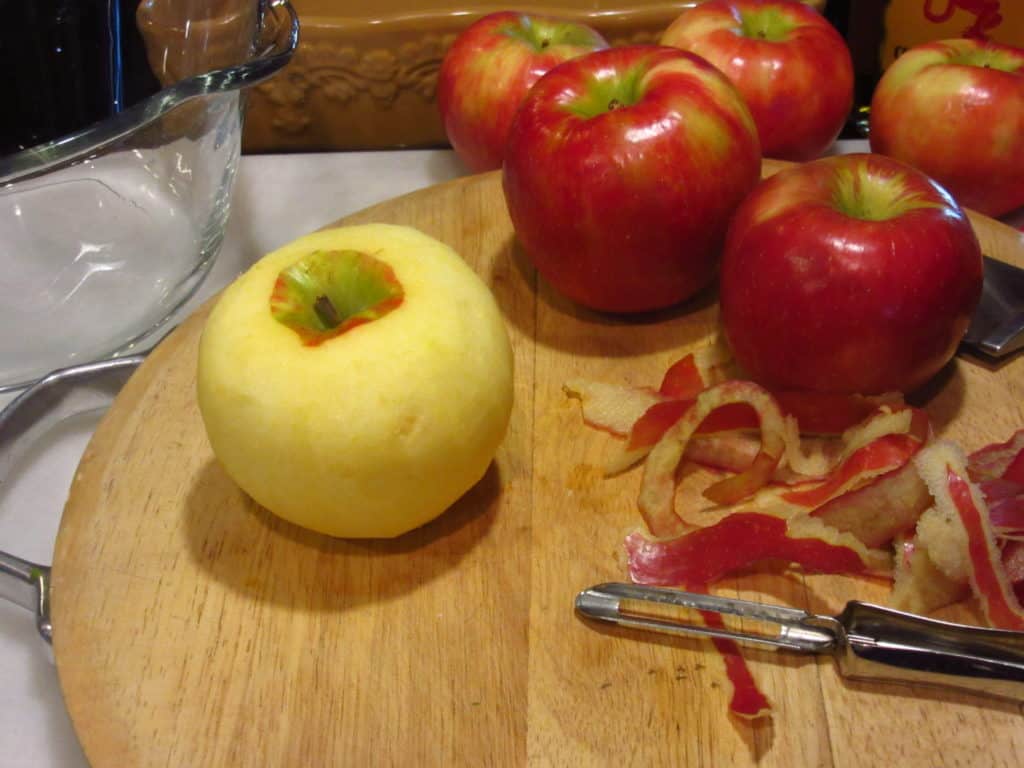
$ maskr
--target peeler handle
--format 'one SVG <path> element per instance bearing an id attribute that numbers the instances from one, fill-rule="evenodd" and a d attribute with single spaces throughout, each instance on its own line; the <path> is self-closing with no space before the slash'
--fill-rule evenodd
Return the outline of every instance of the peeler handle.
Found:
<path id="1" fill-rule="evenodd" d="M 888 680 L 953 687 L 1002 698 L 1024 701 L 1024 633 L 975 627 L 931 619 L 859 602 L 850 602 L 838 619 L 845 633 L 837 659 L 843 674 L 851 678 Z"/>

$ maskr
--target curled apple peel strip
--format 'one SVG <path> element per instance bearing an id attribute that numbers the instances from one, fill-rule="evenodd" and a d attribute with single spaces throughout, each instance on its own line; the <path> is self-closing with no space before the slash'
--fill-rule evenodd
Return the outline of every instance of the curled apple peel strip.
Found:
<path id="1" fill-rule="evenodd" d="M 732 694 L 730 698 L 729 711 L 741 719 L 750 721 L 771 715 L 771 703 L 759 688 L 748 666 L 739 646 L 735 641 L 726 638 L 714 637 L 712 642 L 724 662 L 726 669 L 726 675 L 732 686 Z M 701 612 L 702 619 L 707 626 L 717 629 L 725 629 L 725 624 L 721 613 Z"/>
<path id="2" fill-rule="evenodd" d="M 757 412 L 761 431 L 761 447 L 750 466 L 742 472 L 714 483 L 703 493 L 717 504 L 729 504 L 751 495 L 769 481 L 785 450 L 784 417 L 769 393 L 752 382 L 728 381 L 703 391 L 684 414 L 662 437 L 652 450 L 644 466 L 644 473 L 639 500 L 640 510 L 650 531 L 657 536 L 679 535 L 686 527 L 674 510 L 675 471 L 685 452 L 686 445 L 703 421 L 715 410 L 733 403 L 747 404 Z"/>
<path id="3" fill-rule="evenodd" d="M 968 471 L 971 480 L 980 483 L 985 481 L 1000 480 L 1024 484 L 1024 476 L 1017 476 L 1018 467 L 1024 467 L 1024 428 L 1016 432 L 1005 442 L 991 444 L 972 453 L 969 458 Z"/>
<path id="4" fill-rule="evenodd" d="M 935 501 L 935 507 L 924 514 L 918 524 L 917 545 L 925 549 L 929 558 L 953 582 L 967 581 L 980 604 L 988 622 L 994 627 L 1024 631 L 1024 609 L 1015 593 L 1012 581 L 1005 566 L 984 496 L 978 485 L 971 481 L 967 461 L 959 447 L 949 441 L 935 441 L 914 460 Z"/>
<path id="5" fill-rule="evenodd" d="M 625 544 L 630 578 L 636 583 L 666 586 L 704 587 L 765 560 L 780 560 L 798 565 L 806 571 L 818 573 L 889 573 L 893 557 L 886 551 L 869 549 L 851 534 L 840 532 L 820 521 L 806 516 L 790 519 L 767 512 L 741 512 L 733 514 L 713 525 L 691 530 L 671 539 L 653 538 L 641 531 L 634 531 L 626 537 Z"/>
<path id="6" fill-rule="evenodd" d="M 929 493 L 929 507 L 921 514 L 912 537 L 902 543 L 903 556 L 897 559 L 896 579 L 890 603 L 898 609 L 926 613 L 961 600 L 970 592 L 967 530 L 956 520 L 957 512 L 951 504 L 936 504 Z M 1020 430 L 1006 442 L 991 444 L 970 454 L 966 466 L 968 478 L 975 482 L 988 509 L 991 526 L 996 543 L 1002 550 L 1002 567 L 1019 600 L 1024 596 L 1024 549 L 1017 537 L 1024 509 L 1024 485 L 1013 480 L 1014 467 L 1024 459 L 1024 430 Z"/>
<path id="7" fill-rule="evenodd" d="M 665 397 L 650 389 L 620 386 L 582 379 L 574 379 L 563 384 L 563 390 L 567 396 L 580 400 L 584 422 L 590 427 L 608 432 L 619 437 L 626 437 L 635 424 L 652 406 L 667 401 Z"/>
<path id="8" fill-rule="evenodd" d="M 826 423 L 821 418 L 830 403 L 844 407 L 846 413 L 833 419 L 830 426 L 846 424 L 834 451 L 806 451 L 796 405 L 778 406 L 786 396 L 774 395 L 749 382 L 730 382 L 703 390 L 691 403 L 661 393 L 628 429 L 628 450 L 643 459 L 645 444 L 656 440 L 647 460 L 640 504 L 649 533 L 633 532 L 625 541 L 631 579 L 643 583 L 681 586 L 702 591 L 722 577 L 766 559 L 782 559 L 811 571 L 834 573 L 880 572 L 892 565 L 892 554 L 875 548 L 896 540 L 897 554 L 893 600 L 899 607 L 923 613 L 962 598 L 971 584 L 993 625 L 1017 628 L 1024 616 L 1020 601 L 1024 596 L 1024 429 L 1005 442 L 977 450 L 967 463 L 952 445 L 952 458 L 928 476 L 932 450 L 931 433 L 927 415 L 895 398 L 819 398 L 809 410 L 812 429 Z M 698 527 L 683 521 L 674 511 L 675 468 L 682 457 L 740 472 L 737 476 L 713 485 L 705 495 L 713 498 L 726 483 L 715 522 Z M 734 691 L 731 709 L 744 718 L 764 714 L 769 708 L 736 648 L 720 647 Z M 850 427 L 851 413 L 861 417 L 870 408 L 866 418 Z M 767 453 L 772 469 L 757 465 Z M 749 430 L 761 428 L 760 440 Z"/>

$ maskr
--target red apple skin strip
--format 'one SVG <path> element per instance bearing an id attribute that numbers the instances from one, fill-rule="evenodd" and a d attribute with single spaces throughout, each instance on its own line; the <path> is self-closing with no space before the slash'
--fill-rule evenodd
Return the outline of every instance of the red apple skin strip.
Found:
<path id="1" fill-rule="evenodd" d="M 708 386 L 697 365 L 694 354 L 687 354 L 671 365 L 664 375 L 658 392 L 667 397 L 678 399 L 693 399 Z"/>
<path id="2" fill-rule="evenodd" d="M 1007 468 L 1002 475 L 1001 479 L 1015 483 L 1024 486 L 1024 450 L 1020 450 L 1014 457 Z"/>
<path id="3" fill-rule="evenodd" d="M 628 451 L 653 446 L 670 426 L 680 419 L 706 385 L 697 367 L 693 355 L 687 355 L 671 367 L 666 373 L 659 390 L 661 394 L 679 399 L 655 405 L 648 409 L 630 432 Z M 727 676 L 733 688 L 729 709 L 736 716 L 750 720 L 769 715 L 771 708 L 767 699 L 758 688 L 737 644 L 727 639 L 716 638 L 712 641 L 725 662 Z M 724 627 L 721 615 L 701 612 L 706 625 Z M 701 444 L 701 440 L 691 440 L 686 453 L 690 460 L 700 459 L 695 453 Z M 713 451 L 715 458 L 721 460 L 723 454 L 719 451 Z M 703 456 L 706 462 L 712 452 L 706 450 Z M 647 451 L 641 450 L 636 460 L 640 459 Z M 742 468 L 750 465 L 749 459 Z"/>
<path id="4" fill-rule="evenodd" d="M 769 700 L 759 689 L 736 642 L 726 638 L 712 638 L 712 642 L 723 659 L 726 669 L 726 673 L 733 690 L 729 706 L 731 713 L 745 720 L 751 720 L 771 715 L 771 706 Z M 725 629 L 725 625 L 721 615 L 717 613 L 702 611 L 701 615 L 708 628 Z M 706 591 L 708 590 L 689 587 L 693 591 Z"/>
<path id="5" fill-rule="evenodd" d="M 707 467 L 734 472 L 742 472 L 752 464 L 760 449 L 760 441 L 757 436 L 743 433 L 719 433 L 703 435 L 699 433 L 690 438 L 684 455 L 686 459 Z"/>
<path id="6" fill-rule="evenodd" d="M 864 397 L 803 392 L 774 392 L 773 395 L 783 415 L 796 418 L 802 434 L 837 435 L 862 423 L 880 409 L 878 401 Z M 670 401 L 655 405 L 641 418 L 630 432 L 629 449 L 653 446 L 674 422 L 684 414 L 689 404 Z M 731 430 L 756 430 L 760 427 L 757 412 L 741 403 L 723 405 L 709 416 L 698 430 L 703 434 Z M 663 388 L 660 394 L 667 395 Z"/>
<path id="7" fill-rule="evenodd" d="M 923 511 L 932 504 L 932 498 L 926 486 L 921 480 L 914 465 L 908 460 L 903 466 L 875 479 L 867 485 L 848 492 L 829 501 L 808 513 L 834 529 L 853 535 L 867 547 L 881 547 L 900 533 L 912 529 Z"/>
<path id="8" fill-rule="evenodd" d="M 951 578 L 960 573 L 959 579 L 967 581 L 980 604 L 990 625 L 1005 629 L 1024 630 L 1024 610 L 1015 593 L 1003 561 L 989 517 L 989 511 L 980 488 L 969 480 L 968 463 L 958 446 L 947 441 L 935 441 L 917 455 L 915 462 L 936 503 L 936 510 L 929 510 L 918 526 L 918 540 L 927 544 L 929 555 Z M 924 518 L 930 514 L 929 522 L 939 523 L 924 531 Z"/>
<path id="9" fill-rule="evenodd" d="M 992 500 L 985 494 L 989 508 L 991 525 L 1002 535 L 1019 534 L 1024 532 L 1024 487 L 1021 487 L 1021 493 L 1015 496 L 1003 497 Z"/>
<path id="10" fill-rule="evenodd" d="M 823 455 L 808 459 L 801 454 L 799 444 L 799 428 L 795 427 L 785 436 L 786 456 L 790 466 L 787 472 L 791 475 L 823 476 L 852 449 L 860 448 L 866 436 L 878 437 L 888 432 L 895 434 L 910 434 L 925 442 L 929 432 L 929 422 L 925 412 L 898 404 L 878 404 L 865 398 L 857 398 L 858 402 L 872 402 L 873 412 L 859 405 L 856 414 L 867 413 L 867 417 L 847 429 L 842 436 L 847 448 L 844 452 L 828 457 Z M 651 406 L 634 425 L 625 450 L 609 463 L 608 474 L 614 474 L 623 471 L 641 460 L 649 449 L 688 409 L 688 405 L 679 402 L 668 401 Z M 742 431 L 757 430 L 759 426 L 758 412 L 747 403 L 737 402 L 723 405 L 709 414 L 696 430 L 695 435 L 715 434 L 724 438 L 731 433 L 737 441 L 746 439 Z M 685 457 L 712 467 L 739 472 L 747 470 L 753 462 L 753 455 L 739 466 L 705 454 L 703 458 L 689 455 L 688 449 Z M 826 396 L 819 396 L 819 405 Z"/>
<path id="11" fill-rule="evenodd" d="M 1024 584 L 1024 542 L 1020 541 L 1014 541 L 1008 543 L 1003 551 L 1003 562 L 1009 579 L 1016 585 L 1020 583 Z"/>
<path id="12" fill-rule="evenodd" d="M 761 419 L 761 448 L 752 465 L 746 471 L 711 486 L 705 493 L 717 503 L 730 503 L 752 493 L 768 482 L 785 449 L 783 416 L 767 391 L 750 382 L 728 381 L 704 391 L 679 421 L 670 428 L 652 450 L 645 464 L 639 500 L 640 510 L 649 529 L 656 536 L 676 536 L 686 528 L 674 509 L 675 473 L 690 438 L 708 415 L 718 408 L 729 403 L 746 403 L 757 409 Z"/>
<path id="13" fill-rule="evenodd" d="M 627 449 L 632 450 L 651 447 L 657 443 L 672 426 L 682 418 L 694 403 L 696 398 L 682 400 L 670 400 L 654 404 L 637 420 L 629 434 Z M 725 404 L 708 414 L 696 430 L 696 434 L 714 434 L 728 431 L 749 430 L 758 430 L 760 425 L 757 411 L 745 403 L 737 402 Z"/>
<path id="14" fill-rule="evenodd" d="M 748 468 L 741 472 L 714 483 L 706 489 L 703 494 L 707 499 L 721 506 L 726 506 L 740 501 L 751 496 L 770 482 L 779 463 L 782 450 L 777 454 L 772 448 L 766 449 L 762 442 L 762 448 Z"/>
<path id="15" fill-rule="evenodd" d="M 764 513 L 736 513 L 711 526 L 692 530 L 673 539 L 649 539 L 642 532 L 634 531 L 625 540 L 630 578 L 636 583 L 666 586 L 712 584 L 729 575 L 765 560 L 782 560 L 799 565 L 808 571 L 820 573 L 862 573 L 876 570 L 892 561 L 888 554 L 868 551 L 852 537 L 829 531 L 825 525 L 813 526 L 806 522 L 808 536 L 795 536 L 787 519 Z M 822 535 L 833 535 L 834 541 L 826 541 Z"/>
<path id="16" fill-rule="evenodd" d="M 626 437 L 636 423 L 651 406 L 665 401 L 665 397 L 648 389 L 618 386 L 582 379 L 577 379 L 564 383 L 563 390 L 569 396 L 580 400 L 584 421 L 587 425 L 619 437 Z"/>
<path id="17" fill-rule="evenodd" d="M 1002 566 L 1002 558 L 988 520 L 987 510 L 972 491 L 968 483 L 953 466 L 948 464 L 946 482 L 949 495 L 967 532 L 970 565 L 969 576 L 972 588 L 980 600 L 987 619 L 993 627 L 1020 631 L 1024 631 L 1024 609 L 1015 595 L 1006 573 Z"/>
<path id="18" fill-rule="evenodd" d="M 806 490 L 793 490 L 781 496 L 785 501 L 807 507 L 817 507 L 826 502 L 854 480 L 895 470 L 905 465 L 921 446 L 921 441 L 907 435 L 893 435 L 883 436 L 855 451 L 840 464 L 824 481 Z"/>
<path id="19" fill-rule="evenodd" d="M 627 450 L 634 450 L 642 448 L 649 448 L 656 444 L 671 427 L 682 418 L 693 404 L 695 398 L 688 399 L 675 399 L 656 403 L 649 407 L 634 424 L 629 433 L 627 444 Z"/>
<path id="20" fill-rule="evenodd" d="M 1005 442 L 986 446 L 970 454 L 968 458 L 968 471 L 970 479 L 975 482 L 981 482 L 989 480 L 1002 479 L 1010 468 L 1014 466 L 1013 472 L 1024 471 L 1021 465 L 1024 460 L 1024 429 L 1020 429 Z M 1024 477 L 1017 477 L 1016 482 L 1024 484 Z"/>

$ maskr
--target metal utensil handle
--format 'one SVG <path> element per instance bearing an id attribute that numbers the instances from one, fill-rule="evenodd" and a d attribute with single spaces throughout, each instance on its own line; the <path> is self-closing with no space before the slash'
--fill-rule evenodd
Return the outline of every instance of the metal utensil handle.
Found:
<path id="1" fill-rule="evenodd" d="M 588 618 L 649 631 L 712 638 L 723 638 L 761 647 L 818 653 L 834 651 L 837 641 L 835 621 L 828 617 L 818 617 L 796 608 L 683 591 L 672 588 L 612 582 L 595 585 L 582 591 L 575 598 L 575 611 Z M 706 626 L 676 617 L 661 617 L 647 613 L 642 609 L 659 605 L 677 607 L 746 618 L 771 628 L 771 632 L 731 630 L 725 627 Z"/>
<path id="2" fill-rule="evenodd" d="M 68 417 L 107 407 L 115 395 L 146 356 L 137 355 L 61 369 L 50 374 L 20 394 L 0 412 L 0 482 L 5 480 L 18 459 L 41 435 Z M 0 597 L 35 612 L 37 628 L 44 639 L 49 642 L 52 634 L 50 619 L 50 568 L 0 551 Z"/>
<path id="3" fill-rule="evenodd" d="M 33 563 L 0 551 L 0 597 L 35 612 L 37 629 L 44 640 L 49 644 L 52 640 L 52 625 L 50 619 L 50 600 L 49 595 L 50 567 Z"/>
<path id="4" fill-rule="evenodd" d="M 1024 701 L 1024 633 L 954 624 L 858 602 L 850 602 L 839 618 L 845 633 L 845 649 L 837 657 L 842 673 L 853 678 L 881 679 L 958 688 L 998 697 Z"/>

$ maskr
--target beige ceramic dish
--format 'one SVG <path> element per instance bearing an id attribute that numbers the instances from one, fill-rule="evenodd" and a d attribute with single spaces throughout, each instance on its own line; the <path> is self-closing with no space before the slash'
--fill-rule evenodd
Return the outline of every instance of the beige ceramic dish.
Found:
<path id="1" fill-rule="evenodd" d="M 574 19 L 594 26 L 614 44 L 653 43 L 674 18 L 705 0 L 647 2 L 637 0 L 560 0 L 550 5 L 535 1 L 527 4 L 489 3 L 461 6 L 439 0 L 379 0 L 357 9 L 342 0 L 293 0 L 302 24 L 300 45 L 289 67 L 279 76 L 252 90 L 243 147 L 249 151 L 276 151 L 324 149 L 363 149 L 444 145 L 446 141 L 435 103 L 436 78 L 444 53 L 459 32 L 484 14 L 508 8 Z M 806 0 L 820 10 L 825 0 Z"/>

